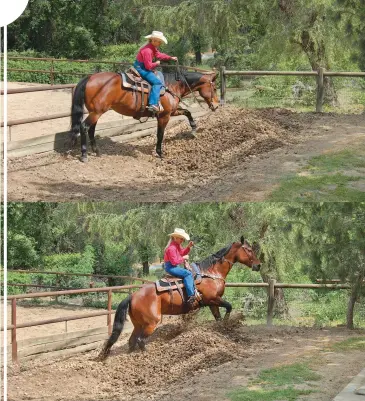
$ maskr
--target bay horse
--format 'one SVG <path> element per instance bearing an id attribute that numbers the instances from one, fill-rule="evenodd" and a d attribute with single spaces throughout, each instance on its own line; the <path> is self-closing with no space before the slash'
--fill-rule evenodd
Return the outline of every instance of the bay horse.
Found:
<path id="1" fill-rule="evenodd" d="M 254 271 L 260 271 L 261 264 L 249 243 L 242 236 L 240 242 L 235 242 L 203 260 L 199 265 L 203 280 L 196 286 L 202 297 L 200 305 L 196 300 L 192 306 L 188 306 L 182 299 L 178 291 L 157 292 L 155 283 L 148 283 L 122 301 L 118 306 L 115 316 L 112 333 L 97 358 L 99 360 L 104 360 L 110 353 L 111 347 L 118 339 L 122 331 L 128 312 L 134 328 L 129 340 L 129 350 L 134 351 L 138 345 L 141 350 L 145 350 L 145 341 L 155 330 L 163 315 L 178 315 L 185 314 L 192 310 L 198 309 L 202 306 L 209 306 L 216 321 L 221 319 L 219 307 L 223 307 L 227 310 L 224 319 L 228 319 L 233 306 L 222 298 L 225 288 L 225 280 L 234 263 L 238 262 L 249 267 Z"/>
<path id="2" fill-rule="evenodd" d="M 111 109 L 123 115 L 138 118 L 152 116 L 151 112 L 145 110 L 141 112 L 141 106 L 148 104 L 148 93 L 144 93 L 142 98 L 143 93 L 122 87 L 122 79 L 120 74 L 111 72 L 100 72 L 84 78 L 76 86 L 72 102 L 71 113 L 71 129 L 69 135 L 69 150 L 77 143 L 77 134 L 81 133 L 81 161 L 87 162 L 87 144 L 86 133 L 88 133 L 92 149 L 99 156 L 101 151 L 97 148 L 94 134 L 98 119 L 106 112 Z M 172 116 L 184 115 L 188 118 L 193 134 L 197 128 L 190 111 L 179 107 L 180 100 L 192 92 L 198 91 L 213 112 L 217 109 L 219 102 L 215 83 L 218 73 L 214 72 L 210 73 L 186 72 L 179 69 L 179 73 L 164 73 L 166 92 L 160 98 L 160 102 L 163 108 L 157 115 L 157 137 L 156 152 L 159 157 L 163 158 L 162 145 L 165 129 Z M 84 105 L 89 113 L 83 122 Z"/>

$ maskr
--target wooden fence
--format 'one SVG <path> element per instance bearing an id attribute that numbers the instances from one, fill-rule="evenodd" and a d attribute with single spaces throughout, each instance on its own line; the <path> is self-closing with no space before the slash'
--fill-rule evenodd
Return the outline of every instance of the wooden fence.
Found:
<path id="1" fill-rule="evenodd" d="M 327 71 L 323 68 L 319 68 L 318 71 L 240 71 L 226 70 L 226 66 L 222 66 L 220 70 L 220 75 L 221 83 L 220 92 L 221 104 L 226 104 L 227 82 L 227 77 L 232 76 L 312 76 L 316 77 L 316 112 L 322 112 L 323 102 L 325 93 L 324 78 L 327 77 L 365 77 L 365 72 L 341 72 Z"/>
<path id="2" fill-rule="evenodd" d="M 101 340 L 105 339 L 111 332 L 112 328 L 111 315 L 115 313 L 112 309 L 112 296 L 113 292 L 136 289 L 142 287 L 139 285 L 126 285 L 121 286 L 83 289 L 26 294 L 21 294 L 8 296 L 7 299 L 11 301 L 11 324 L 1 328 L 1 330 L 11 330 L 11 346 L 8 351 L 11 352 L 13 362 L 17 362 L 19 357 L 30 357 L 43 352 L 47 352 L 83 345 L 91 349 L 96 348 Z M 98 311 L 90 313 L 45 320 L 34 322 L 17 323 L 17 300 L 21 299 L 73 295 L 86 293 L 107 293 L 108 298 L 106 311 Z M 25 340 L 19 344 L 22 349 L 18 352 L 17 329 L 60 322 L 65 322 L 103 315 L 107 315 L 107 331 L 100 328 L 93 331 L 84 331 L 77 333 L 68 333 L 61 335 Z M 280 288 L 315 289 L 330 289 L 334 290 L 351 288 L 346 284 L 307 284 L 277 283 L 271 278 L 268 283 L 226 283 L 226 287 L 246 288 L 253 287 L 258 287 L 267 288 L 267 326 L 273 325 L 273 319 L 275 300 L 275 289 Z M 79 347 L 75 351 L 80 352 Z M 83 350 L 87 350 L 84 346 Z"/>

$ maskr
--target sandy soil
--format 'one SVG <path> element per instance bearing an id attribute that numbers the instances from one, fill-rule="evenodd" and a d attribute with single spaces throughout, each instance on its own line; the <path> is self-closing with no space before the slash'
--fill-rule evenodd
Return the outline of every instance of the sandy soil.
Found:
<path id="1" fill-rule="evenodd" d="M 318 401 L 330 401 L 334 395 L 360 371 L 364 364 L 364 352 L 330 352 L 326 346 L 354 335 L 364 335 L 365 331 L 348 331 L 340 328 L 319 330 L 310 328 L 247 326 L 239 319 L 232 319 L 228 324 L 212 322 L 196 325 L 193 321 L 188 324 L 166 323 L 153 335 L 146 353 L 136 352 L 131 354 L 127 353 L 125 339 L 115 346 L 109 359 L 103 363 L 94 361 L 97 351 L 90 352 L 67 358 L 55 360 L 27 362 L 19 368 L 11 368 L 9 374 L 9 401 L 32 400 L 47 401 L 66 400 L 70 401 L 83 400 L 127 400 L 140 401 L 153 400 L 157 401 L 172 400 L 177 401 L 191 399 L 199 401 L 228 401 L 227 392 L 234 387 L 243 386 L 262 369 L 309 359 L 318 364 L 318 371 L 323 376 L 317 392 L 309 398 Z"/>
<path id="2" fill-rule="evenodd" d="M 153 156 L 156 138 L 152 136 L 126 144 L 115 143 L 109 137 L 98 141 L 103 157 L 90 156 L 87 164 L 79 163 L 79 149 L 75 149 L 73 156 L 67 159 L 54 153 L 9 160 L 8 199 L 15 201 L 60 201 L 73 200 L 164 201 L 193 200 L 237 201 L 264 200 L 282 176 L 301 168 L 310 157 L 335 149 L 340 149 L 365 138 L 365 115 L 345 115 L 305 113 L 298 113 L 283 109 L 268 109 L 250 110 L 231 107 L 225 107 L 199 120 L 197 138 L 192 138 L 187 124 L 183 123 L 168 129 L 165 138 L 165 157 L 162 161 Z"/>

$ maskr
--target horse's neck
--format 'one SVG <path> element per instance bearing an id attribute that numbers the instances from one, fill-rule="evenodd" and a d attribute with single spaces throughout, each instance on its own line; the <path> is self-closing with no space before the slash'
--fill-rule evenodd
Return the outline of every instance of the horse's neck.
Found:
<path id="1" fill-rule="evenodd" d="M 217 263 L 210 269 L 208 270 L 212 272 L 212 273 L 220 275 L 221 277 L 225 279 L 229 273 L 233 265 L 234 261 L 230 258 L 225 256 L 223 260 L 221 262 Z"/>
<path id="2" fill-rule="evenodd" d="M 191 85 L 189 88 L 188 84 L 180 80 L 181 81 L 177 81 L 167 86 L 173 91 L 173 92 L 181 97 L 183 97 L 189 94 L 196 89 L 193 88 L 197 85 Z"/>
<path id="3" fill-rule="evenodd" d="M 228 253 L 224 256 L 222 261 L 212 266 L 213 267 L 208 270 L 215 274 L 219 274 L 221 277 L 226 278 L 230 271 L 235 261 L 235 249 L 232 247 Z"/>

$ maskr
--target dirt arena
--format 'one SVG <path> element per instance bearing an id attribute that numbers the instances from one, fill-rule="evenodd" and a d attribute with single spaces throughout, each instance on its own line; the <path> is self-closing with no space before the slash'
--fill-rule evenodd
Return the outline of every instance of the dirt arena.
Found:
<path id="1" fill-rule="evenodd" d="M 198 324 L 194 318 L 187 321 L 166 318 L 161 326 L 152 337 L 146 353 L 138 351 L 131 354 L 127 353 L 126 336 L 114 346 L 110 358 L 105 362 L 98 362 L 94 360 L 98 350 L 64 358 L 23 362 L 18 366 L 9 366 L 8 383 L 8 401 L 35 400 L 39 401 L 76 400 L 91 401 L 100 400 L 121 401 L 172 400 L 223 401 L 228 400 L 227 393 L 230 389 L 245 385 L 263 369 L 308 360 L 320 365 L 319 372 L 322 377 L 320 384 L 320 391 L 312 394 L 310 399 L 320 401 L 331 400 L 333 396 L 345 386 L 350 379 L 360 371 L 364 360 L 364 352 L 354 351 L 339 354 L 330 351 L 327 346 L 353 336 L 365 335 L 365 330 L 348 331 L 342 328 L 322 329 L 287 327 L 246 326 L 241 317 L 237 315 L 230 321 L 225 323 L 209 322 Z"/>
<path id="2" fill-rule="evenodd" d="M 354 115 L 299 113 L 284 109 L 261 109 L 253 110 L 227 106 L 199 119 L 197 138 L 192 137 L 188 124 L 184 123 L 168 128 L 164 142 L 165 158 L 161 160 L 153 156 L 156 142 L 155 135 L 124 144 L 114 142 L 108 138 L 100 139 L 98 143 L 102 153 L 101 158 L 91 154 L 86 164 L 79 162 L 79 145 L 68 159 L 56 152 L 8 160 L 8 199 L 12 201 L 65 201 L 69 200 L 168 201 L 190 200 L 205 201 L 213 199 L 217 201 L 261 201 L 266 199 L 282 177 L 303 167 L 311 157 L 353 145 L 365 139 L 365 115 Z"/>

